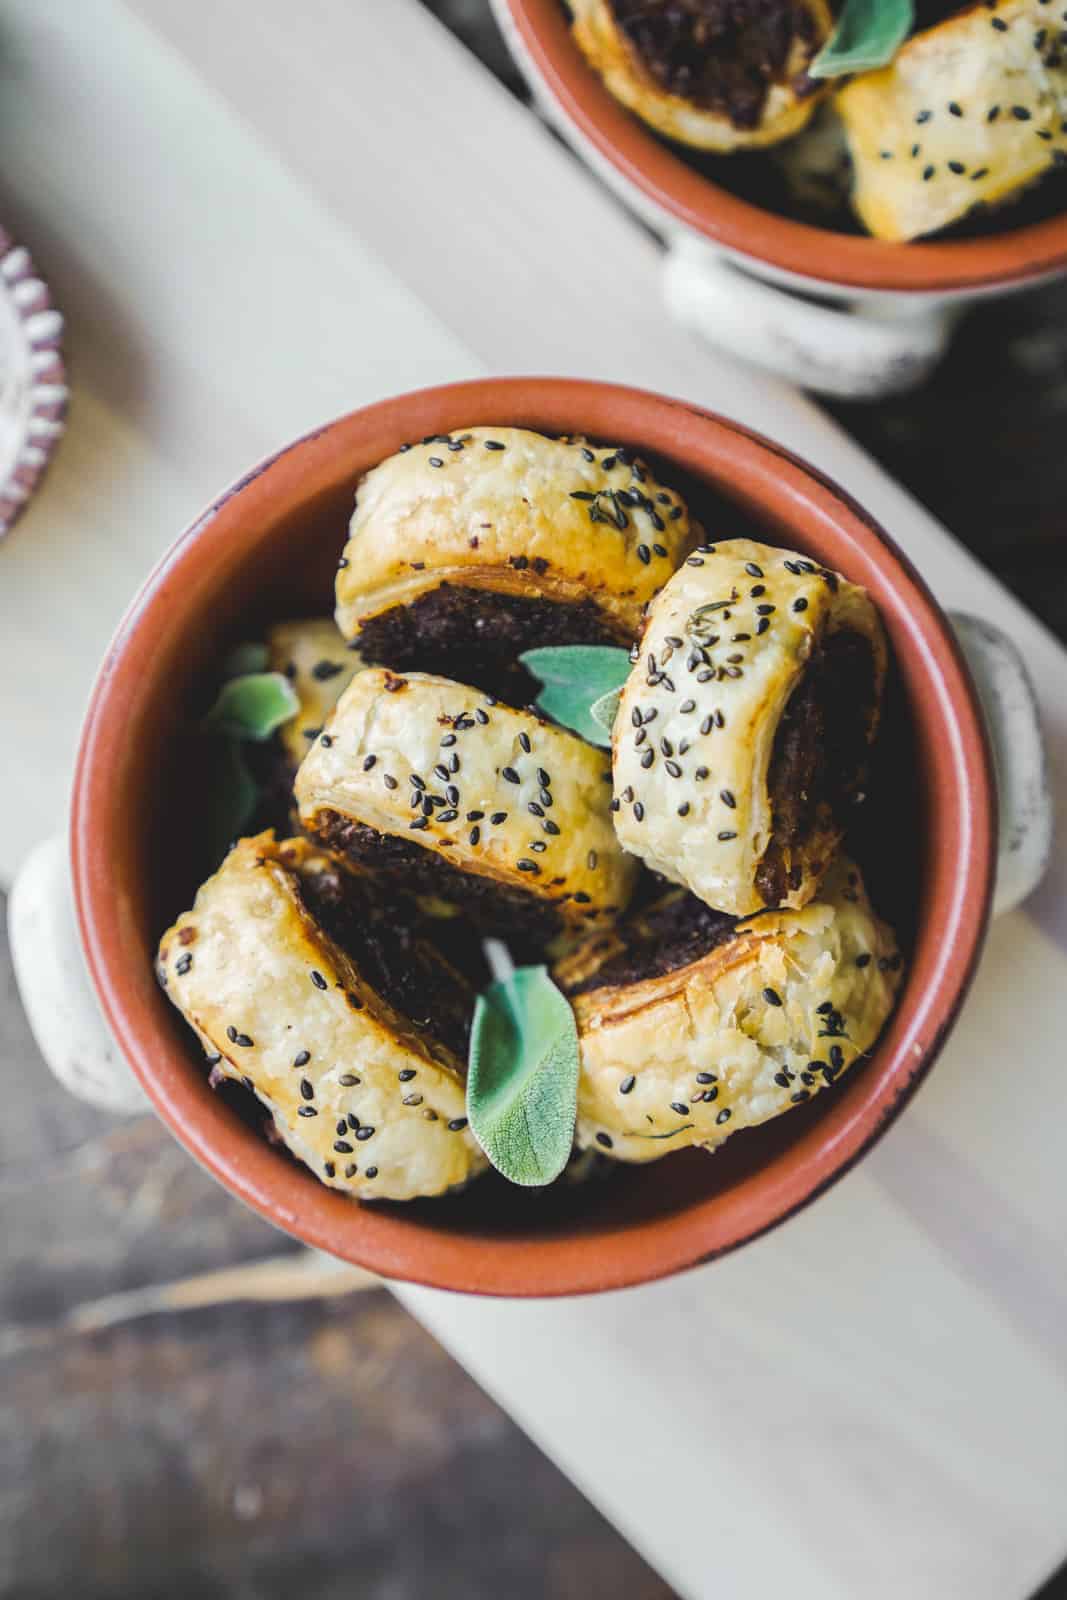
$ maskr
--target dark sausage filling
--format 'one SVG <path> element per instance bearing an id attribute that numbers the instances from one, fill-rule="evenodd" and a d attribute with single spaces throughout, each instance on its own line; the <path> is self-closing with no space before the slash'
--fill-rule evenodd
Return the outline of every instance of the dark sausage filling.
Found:
<path id="1" fill-rule="evenodd" d="M 605 987 L 622 987 L 661 976 L 695 962 L 733 937 L 738 919 L 712 909 L 689 892 L 679 892 L 654 903 L 642 915 L 632 918 L 618 929 L 618 937 L 624 941 L 625 948 L 608 958 L 598 970 L 569 989 L 568 993 L 577 994 Z"/>
<path id="2" fill-rule="evenodd" d="M 768 777 L 773 823 L 773 836 L 756 875 L 756 886 L 766 905 L 777 906 L 801 881 L 800 869 L 788 861 L 821 820 L 828 816 L 843 827 L 847 807 L 864 781 L 868 758 L 867 724 L 874 697 L 874 661 L 868 639 L 851 631 L 843 631 L 830 636 L 811 661 L 786 707 L 775 737 Z"/>
<path id="3" fill-rule="evenodd" d="M 398 606 L 365 622 L 356 645 L 368 663 L 441 675 L 484 690 L 517 707 L 534 701 L 538 686 L 517 660 L 522 651 L 542 646 L 566 644 L 620 644 L 592 602 L 562 603 L 540 598 L 528 598 L 443 583 L 405 606 Z"/>
<path id="4" fill-rule="evenodd" d="M 520 888 L 465 871 L 444 859 L 441 853 L 346 818 L 331 810 L 320 813 L 315 830 L 320 843 L 373 870 L 378 877 L 393 880 L 409 894 L 434 896 L 460 907 L 482 931 L 511 939 L 517 934 L 541 943 L 557 935 L 562 924 L 558 906 Z"/>
<path id="5" fill-rule="evenodd" d="M 466 1061 L 475 996 L 464 978 L 441 957 L 413 925 L 411 907 L 398 908 L 395 900 L 379 903 L 348 875 L 340 872 L 306 872 L 300 878 L 301 897 L 318 925 L 350 958 L 369 986 L 420 1030 L 446 1044 L 462 1061 Z"/>
<path id="6" fill-rule="evenodd" d="M 809 46 L 807 60 L 815 53 L 817 42 L 811 13 L 797 0 L 610 0 L 616 21 L 628 44 L 659 88 L 692 104 L 725 115 L 739 130 L 758 127 L 770 86 L 783 80 L 796 39 Z"/>

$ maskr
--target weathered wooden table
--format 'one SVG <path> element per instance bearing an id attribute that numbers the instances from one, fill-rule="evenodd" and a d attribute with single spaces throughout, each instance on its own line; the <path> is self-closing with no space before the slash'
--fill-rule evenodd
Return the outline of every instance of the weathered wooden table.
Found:
<path id="1" fill-rule="evenodd" d="M 493 369 L 586 372 L 689 394 L 783 437 L 853 488 L 909 547 L 948 602 L 995 607 L 1015 628 L 1042 685 L 1061 799 L 1067 776 L 1066 658 L 802 397 L 716 360 L 664 321 L 656 288 L 657 249 L 511 96 L 410 0 L 315 0 L 300 7 L 218 0 L 210 12 L 161 0 L 8 0 L 0 40 L 0 217 L 33 245 L 70 320 L 73 423 L 46 488 L 0 556 L 0 719 L 10 760 L 0 801 L 0 883 L 62 815 L 71 748 L 91 674 L 116 617 L 153 557 L 211 494 L 260 454 L 324 417 L 392 390 Z M 1062 1510 L 1067 1464 L 1060 1027 L 1051 1006 L 1067 969 L 1062 841 L 1050 888 L 996 931 L 976 994 L 952 1047 L 907 1116 L 862 1168 L 800 1220 L 727 1262 L 643 1292 L 562 1306 L 490 1305 L 402 1289 L 408 1305 L 685 1596 L 762 1596 L 778 1585 L 804 1600 L 900 1595 L 1024 1600 L 1067 1549 Z M 444 1355 L 381 1293 L 299 1304 L 245 1302 L 133 1320 L 147 1286 L 189 1277 L 179 1299 L 285 1292 L 286 1245 L 207 1182 L 151 1120 L 119 1125 L 70 1101 L 41 1074 L 4 975 L 0 1289 L 0 1594 L 124 1595 L 546 1595 L 667 1592 Z M 918 397 L 838 416 L 1066 635 L 1063 425 L 1067 402 L 1066 293 L 1056 288 L 976 314 L 943 370 Z"/>

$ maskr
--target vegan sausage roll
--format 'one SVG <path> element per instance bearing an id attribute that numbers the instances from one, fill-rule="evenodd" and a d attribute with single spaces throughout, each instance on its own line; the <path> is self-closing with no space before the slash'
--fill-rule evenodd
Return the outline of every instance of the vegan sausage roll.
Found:
<path id="1" fill-rule="evenodd" d="M 302 826 L 320 842 L 412 892 L 462 907 L 487 931 L 549 937 L 564 926 L 606 922 L 624 910 L 638 865 L 617 843 L 610 812 L 610 764 L 606 753 L 531 713 L 515 710 L 472 688 L 437 677 L 370 668 L 356 675 L 298 772 L 295 788 Z"/>
<path id="2" fill-rule="evenodd" d="M 514 679 L 516 657 L 530 647 L 562 643 L 630 644 L 638 631 L 643 608 L 698 539 L 681 496 L 659 483 L 644 462 L 625 448 L 593 446 L 582 440 L 552 439 L 523 429 L 474 427 L 406 447 L 369 472 L 361 483 L 336 586 L 338 628 L 370 661 L 392 667 L 437 672 L 504 694 Z"/>
<path id="3" fill-rule="evenodd" d="M 996 5 L 973 5 L 908 39 L 887 68 L 856 77 L 836 95 L 835 104 L 844 125 L 854 168 L 853 205 L 866 228 L 878 238 L 895 241 L 911 240 L 960 221 L 980 202 L 990 206 L 1011 198 L 1054 166 L 1067 164 L 1067 51 L 1064 47 L 1063 18 L 1040 0 L 1002 0 Z"/>
<path id="4" fill-rule="evenodd" d="M 212 1065 L 213 1080 L 234 1079 L 257 1095 L 285 1145 L 325 1183 L 361 1198 L 406 1199 L 440 1194 L 464 1184 L 487 1165 L 465 1122 L 465 1063 L 474 996 L 461 977 L 388 908 L 377 905 L 365 876 L 351 873 L 302 838 L 280 843 L 269 832 L 239 842 L 159 944 L 157 972 L 168 994 L 200 1039 Z"/>
<path id="5" fill-rule="evenodd" d="M 816 85 L 804 75 L 831 31 L 832 19 L 825 0 L 571 0 L 576 42 L 613 95 L 661 134 L 699 149 L 726 152 L 772 145 L 799 131 L 812 113 Z"/>
<path id="6" fill-rule="evenodd" d="M 778 905 L 799 908 L 811 899 L 842 838 L 849 807 L 862 788 L 870 745 L 875 735 L 886 668 L 886 642 L 875 610 L 865 591 L 803 556 L 743 539 L 700 547 L 652 604 L 635 666 L 624 687 L 612 734 L 616 829 L 622 844 L 669 880 L 684 885 L 711 907 L 739 917 Z"/>
<path id="7" fill-rule="evenodd" d="M 294 774 L 349 681 L 362 664 L 358 655 L 349 649 L 331 618 L 316 618 L 281 622 L 271 627 L 267 634 L 268 667 L 288 678 L 300 703 L 299 713 L 281 727 L 278 736 Z"/>
<path id="8" fill-rule="evenodd" d="M 573 1001 L 581 1055 L 576 1142 L 579 1148 L 597 1147 L 621 1161 L 646 1162 L 691 1144 L 713 1149 L 740 1128 L 755 1126 L 814 1098 L 873 1046 L 892 1008 L 903 965 L 892 932 L 871 909 L 858 871 L 846 858 L 837 859 L 818 898 L 802 909 L 767 912 L 741 923 L 714 911 L 684 891 L 674 891 L 607 937 L 596 936 L 555 968 L 554 978 Z"/>

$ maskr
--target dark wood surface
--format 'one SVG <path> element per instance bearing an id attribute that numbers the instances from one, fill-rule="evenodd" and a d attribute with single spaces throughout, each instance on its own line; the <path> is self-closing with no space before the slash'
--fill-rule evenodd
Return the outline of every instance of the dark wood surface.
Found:
<path id="1" fill-rule="evenodd" d="M 0 1217 L 0 1598 L 30 1600 L 75 1592 L 85 1600 L 274 1600 L 419 1600 L 624 1595 L 629 1600 L 670 1600 L 670 1592 L 443 1351 L 382 1291 L 270 1304 L 236 1302 L 143 1316 L 112 1296 L 252 1262 L 291 1258 L 294 1249 L 202 1175 L 152 1118 L 124 1123 L 79 1105 L 48 1079 L 28 1033 L 0 935 Z M 1067 284 L 982 307 L 969 315 L 943 368 L 917 394 L 876 405 L 834 407 L 836 416 L 1066 640 L 1067 636 Z M 427 0 L 516 90 L 520 88 L 482 0 Z M 1041 1600 L 1067 1593 L 1062 1574 Z"/>

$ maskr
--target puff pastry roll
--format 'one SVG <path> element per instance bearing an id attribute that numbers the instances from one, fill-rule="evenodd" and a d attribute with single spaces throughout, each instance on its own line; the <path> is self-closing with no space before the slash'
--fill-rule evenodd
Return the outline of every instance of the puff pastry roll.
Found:
<path id="1" fill-rule="evenodd" d="M 280 728 L 278 737 L 294 772 L 322 728 L 348 683 L 362 664 L 358 655 L 349 648 L 330 617 L 280 622 L 267 631 L 268 668 L 288 677 L 300 704 L 299 713 Z"/>
<path id="2" fill-rule="evenodd" d="M 270 1114 L 282 1142 L 324 1182 L 361 1198 L 407 1199 L 440 1194 L 465 1183 L 487 1165 L 465 1122 L 465 1059 L 474 998 L 461 977 L 432 949 L 376 904 L 365 882 L 300 838 L 279 844 L 271 832 L 240 841 L 159 944 L 157 971 L 167 993 L 200 1038 L 213 1066 L 213 1081 L 230 1078 L 252 1090 Z"/>
<path id="3" fill-rule="evenodd" d="M 567 643 L 629 644 L 637 634 L 643 609 L 699 538 L 681 496 L 659 483 L 643 460 L 622 447 L 592 446 L 581 440 L 552 439 L 523 429 L 474 427 L 407 447 L 369 472 L 361 483 L 336 586 L 337 625 L 370 661 L 400 669 L 434 671 L 504 693 L 519 652 L 536 646 Z"/>
<path id="4" fill-rule="evenodd" d="M 651 606 L 637 661 L 625 685 L 613 731 L 616 830 L 623 845 L 671 881 L 682 884 L 713 908 L 746 916 L 770 906 L 800 907 L 809 901 L 843 836 L 848 807 L 862 787 L 870 743 L 875 735 L 886 666 L 886 643 L 875 609 L 864 591 L 800 555 L 747 540 L 734 540 L 703 547 L 689 558 Z"/>
<path id="5" fill-rule="evenodd" d="M 610 813 L 610 764 L 606 753 L 531 713 L 514 710 L 475 689 L 424 674 L 398 675 L 372 667 L 356 675 L 297 775 L 296 794 L 302 826 L 323 843 L 417 893 L 465 908 L 485 930 L 548 937 L 564 926 L 609 920 L 625 907 L 638 864 L 617 843 Z"/>
<path id="6" fill-rule="evenodd" d="M 595 938 L 556 967 L 553 975 L 572 1001 L 578 1025 L 581 1060 L 576 1141 L 578 1148 L 599 1147 L 620 1161 L 647 1162 L 691 1144 L 713 1149 L 740 1128 L 755 1126 L 808 1101 L 835 1081 L 874 1044 L 893 1006 L 902 964 L 892 932 L 871 910 L 857 868 L 841 857 L 829 871 L 819 898 L 800 910 L 767 912 L 742 923 L 712 911 L 692 896 L 677 890 L 605 939 Z"/>
<path id="7" fill-rule="evenodd" d="M 725 152 L 769 146 L 800 131 L 812 113 L 817 85 L 804 75 L 833 28 L 826 0 L 571 0 L 575 40 L 613 95 L 661 134 L 698 149 Z"/>
<path id="8" fill-rule="evenodd" d="M 1056 164 L 1067 164 L 1067 54 L 1063 39 L 1063 18 L 1040 0 L 1002 0 L 996 5 L 973 5 L 907 40 L 888 67 L 856 78 L 838 93 L 834 102 L 844 125 L 854 168 L 853 206 L 866 227 L 877 238 L 905 242 L 962 220 L 979 201 L 991 205 L 1009 199 Z"/>

